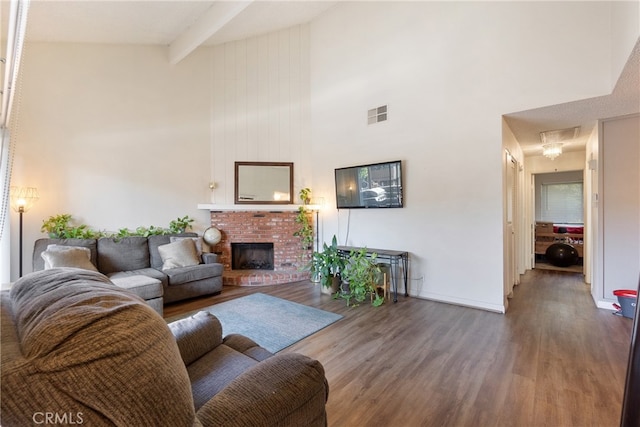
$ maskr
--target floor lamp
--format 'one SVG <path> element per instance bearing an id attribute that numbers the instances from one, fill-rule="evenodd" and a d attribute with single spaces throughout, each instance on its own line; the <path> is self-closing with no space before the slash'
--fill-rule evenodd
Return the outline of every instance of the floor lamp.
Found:
<path id="1" fill-rule="evenodd" d="M 11 197 L 11 204 L 14 210 L 19 213 L 19 277 L 22 277 L 23 267 L 23 214 L 28 211 L 39 198 L 37 189 L 32 187 L 11 187 L 10 191 Z"/>

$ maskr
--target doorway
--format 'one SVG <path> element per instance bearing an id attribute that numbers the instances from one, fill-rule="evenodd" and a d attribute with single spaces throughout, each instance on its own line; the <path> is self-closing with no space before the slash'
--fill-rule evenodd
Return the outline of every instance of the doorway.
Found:
<path id="1" fill-rule="evenodd" d="M 533 174 L 533 181 L 534 211 L 535 225 L 533 229 L 533 267 L 537 269 L 584 273 L 584 220 L 585 214 L 584 191 L 584 172 L 580 170 L 570 171 Z"/>

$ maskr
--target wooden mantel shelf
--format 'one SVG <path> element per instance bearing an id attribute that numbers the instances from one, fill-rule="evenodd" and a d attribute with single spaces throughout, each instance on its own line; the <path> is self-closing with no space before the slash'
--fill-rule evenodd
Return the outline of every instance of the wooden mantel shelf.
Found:
<path id="1" fill-rule="evenodd" d="M 280 205 L 278 204 L 237 204 L 233 205 L 217 204 L 198 204 L 197 207 L 199 209 L 213 211 L 297 211 L 301 205 L 285 204 Z M 304 205 L 310 211 L 319 210 L 319 205 Z"/>

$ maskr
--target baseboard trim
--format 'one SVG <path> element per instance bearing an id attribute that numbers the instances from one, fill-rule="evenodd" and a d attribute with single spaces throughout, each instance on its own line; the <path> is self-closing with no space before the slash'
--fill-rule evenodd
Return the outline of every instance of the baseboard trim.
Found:
<path id="1" fill-rule="evenodd" d="M 617 311 L 617 309 L 613 306 L 614 302 L 612 302 L 601 300 L 597 300 L 595 301 L 597 308 L 609 310 L 613 311 Z"/>
<path id="2" fill-rule="evenodd" d="M 434 294 L 423 294 L 419 295 L 413 294 L 409 294 L 412 297 L 443 303 L 477 309 L 503 314 L 507 311 L 504 305 L 486 303 L 481 301 L 469 300 L 465 299 L 448 297 Z"/>

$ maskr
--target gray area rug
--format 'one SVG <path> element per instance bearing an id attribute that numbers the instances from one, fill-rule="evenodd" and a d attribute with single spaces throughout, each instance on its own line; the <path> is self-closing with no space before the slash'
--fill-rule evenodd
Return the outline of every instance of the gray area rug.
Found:
<path id="1" fill-rule="evenodd" d="M 223 336 L 235 333 L 247 336 L 263 347 L 273 353 L 277 352 L 318 331 L 342 318 L 340 315 L 286 300 L 261 293 L 256 293 L 198 310 L 212 312 L 220 321 L 223 328 Z"/>

